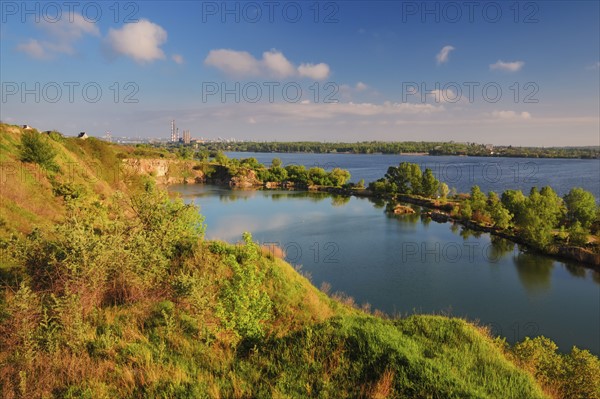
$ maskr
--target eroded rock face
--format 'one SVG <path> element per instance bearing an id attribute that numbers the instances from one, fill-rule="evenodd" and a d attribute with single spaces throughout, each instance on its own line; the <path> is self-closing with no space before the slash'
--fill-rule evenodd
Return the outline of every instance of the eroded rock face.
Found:
<path id="1" fill-rule="evenodd" d="M 243 188 L 247 188 L 261 186 L 264 184 L 259 180 L 257 179 L 255 170 L 248 170 L 246 174 L 242 176 L 236 176 L 232 177 L 229 183 L 231 187 Z"/>
<path id="2" fill-rule="evenodd" d="M 130 168 L 134 173 L 144 175 L 151 175 L 155 177 L 158 183 L 163 184 L 198 183 L 205 183 L 205 174 L 200 170 L 195 170 L 194 167 L 197 163 L 193 161 L 167 160 L 165 159 L 124 159 L 123 161 L 126 167 Z"/>
<path id="3" fill-rule="evenodd" d="M 133 169 L 136 173 L 141 174 L 152 174 L 157 177 L 162 177 L 167 175 L 169 168 L 169 164 L 170 160 L 152 159 L 124 159 L 123 161 L 125 165 Z"/>

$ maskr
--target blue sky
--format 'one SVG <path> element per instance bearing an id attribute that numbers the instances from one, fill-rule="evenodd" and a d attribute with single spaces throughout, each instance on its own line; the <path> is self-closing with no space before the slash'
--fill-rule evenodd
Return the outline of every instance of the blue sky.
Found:
<path id="1" fill-rule="evenodd" d="M 431 140 L 543 146 L 600 144 L 600 3 L 596 1 L 474 1 L 470 2 L 354 1 L 293 1 L 221 2 L 181 1 L 111 2 L 3 2 L 0 45 L 2 93 L 1 121 L 59 130 L 71 135 L 83 130 L 100 137 L 109 130 L 115 136 L 169 137 L 171 118 L 181 130 L 190 130 L 193 137 L 291 141 L 295 140 L 346 141 L 381 140 Z"/>

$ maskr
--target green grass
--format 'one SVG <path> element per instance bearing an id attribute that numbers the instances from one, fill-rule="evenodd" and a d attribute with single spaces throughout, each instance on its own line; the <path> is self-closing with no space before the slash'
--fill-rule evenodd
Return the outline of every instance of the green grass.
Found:
<path id="1" fill-rule="evenodd" d="M 119 195 L 107 169 L 99 171 L 89 165 L 111 165 L 125 149 L 95 140 L 61 139 L 53 143 L 58 153 L 56 159 L 61 171 L 55 175 L 43 173 L 36 184 L 30 164 L 25 166 L 25 179 L 3 186 L 0 227 L 4 235 L 41 229 L 28 237 L 17 234 L 17 241 L 0 240 L 3 256 L 0 273 L 3 288 L 0 298 L 0 398 L 48 397 L 75 398 L 306 398 L 600 398 L 600 361 L 584 350 L 561 356 L 548 341 L 532 340 L 512 348 L 490 336 L 487 330 L 461 319 L 423 315 L 397 319 L 380 318 L 351 306 L 352 301 L 332 298 L 317 289 L 286 262 L 251 241 L 249 234 L 240 245 L 204 241 L 197 210 L 170 200 L 145 177 L 129 179 Z M 0 146 L 8 146 L 9 159 L 16 160 L 19 129 L 2 125 Z M 69 162 L 78 162 L 84 172 L 94 177 L 93 181 L 80 173 L 71 179 L 64 175 Z M 69 199 L 69 193 L 80 192 L 78 199 Z"/>

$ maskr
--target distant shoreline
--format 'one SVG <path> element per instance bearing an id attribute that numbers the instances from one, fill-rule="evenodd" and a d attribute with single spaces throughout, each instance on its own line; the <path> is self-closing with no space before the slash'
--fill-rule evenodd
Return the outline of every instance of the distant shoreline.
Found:
<path id="1" fill-rule="evenodd" d="M 474 155 L 464 154 L 432 154 L 421 152 L 386 153 L 380 152 L 365 153 L 351 152 L 325 152 L 303 151 L 262 151 L 250 150 L 226 149 L 222 152 L 229 153 L 245 153 L 268 154 L 300 154 L 323 155 L 356 155 L 360 156 L 371 155 L 401 156 L 446 157 L 477 158 L 510 159 L 526 159 L 530 160 L 534 159 L 549 159 L 572 160 L 583 160 L 598 161 L 600 158 L 594 157 L 579 157 L 557 156 L 531 156 L 508 154 L 505 155 L 501 154 L 478 154 Z"/>

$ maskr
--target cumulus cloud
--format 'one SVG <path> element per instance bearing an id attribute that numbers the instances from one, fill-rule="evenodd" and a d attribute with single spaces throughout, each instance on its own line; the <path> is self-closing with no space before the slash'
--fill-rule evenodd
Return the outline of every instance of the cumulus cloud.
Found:
<path id="1" fill-rule="evenodd" d="M 79 14 L 74 13 L 68 18 L 64 18 L 54 22 L 49 22 L 42 18 L 35 26 L 44 32 L 44 40 L 39 40 L 31 38 L 27 42 L 21 43 L 16 47 L 16 50 L 24 53 L 33 58 L 40 59 L 51 59 L 60 54 L 74 55 L 76 53 L 75 46 L 76 42 L 86 35 L 96 36 L 100 36 L 100 32 L 97 26 L 92 22 L 88 21 Z"/>
<path id="2" fill-rule="evenodd" d="M 495 118 L 499 119 L 508 120 L 516 120 L 521 119 L 526 120 L 531 119 L 531 114 L 528 112 L 523 112 L 519 113 L 514 111 L 493 111 L 491 115 Z"/>
<path id="3" fill-rule="evenodd" d="M 318 64 L 301 64 L 298 68 L 298 72 L 300 76 L 309 78 L 317 80 L 322 80 L 326 79 L 329 75 L 330 69 L 328 65 L 324 63 L 320 63 Z"/>
<path id="4" fill-rule="evenodd" d="M 436 60 L 438 65 L 445 63 L 449 60 L 449 56 L 451 51 L 455 50 L 454 46 L 449 45 L 445 45 L 436 56 Z"/>
<path id="5" fill-rule="evenodd" d="M 356 85 L 356 90 L 361 91 L 363 91 L 367 89 L 368 87 L 369 86 L 364 83 L 359 81 Z"/>
<path id="6" fill-rule="evenodd" d="M 110 29 L 106 38 L 106 44 L 109 50 L 118 55 L 123 55 L 132 59 L 141 64 L 151 62 L 165 58 L 165 54 L 160 47 L 167 41 L 167 32 L 160 26 L 145 19 L 140 19 L 138 22 L 125 24 L 121 29 Z"/>
<path id="7" fill-rule="evenodd" d="M 286 58 L 281 52 L 270 51 L 263 53 L 263 63 L 268 70 L 275 76 L 285 78 L 283 77 L 293 76 L 295 73 L 295 68 Z"/>
<path id="8" fill-rule="evenodd" d="M 173 54 L 171 57 L 171 58 L 175 63 L 179 64 L 183 64 L 184 62 L 184 57 L 182 55 L 178 54 Z"/>
<path id="9" fill-rule="evenodd" d="M 250 53 L 243 51 L 238 51 L 226 49 L 219 49 L 210 51 L 204 62 L 206 65 L 214 67 L 230 75 L 239 76 L 254 76 L 259 74 L 260 68 L 260 62 L 253 57 Z"/>
<path id="10" fill-rule="evenodd" d="M 505 62 L 501 61 L 503 60 L 499 60 L 494 64 L 489 64 L 490 70 L 497 70 L 509 72 L 516 72 L 520 70 L 521 70 L 525 63 L 523 61 Z"/>
<path id="11" fill-rule="evenodd" d="M 302 64 L 296 68 L 281 52 L 274 50 L 264 52 L 261 59 L 256 58 L 248 52 L 228 49 L 211 50 L 205 59 L 204 63 L 209 66 L 216 68 L 226 73 L 237 77 L 260 76 L 282 78 L 297 76 L 320 80 L 326 79 L 329 75 L 330 69 L 328 65 L 324 63 L 314 64 Z"/>
<path id="12" fill-rule="evenodd" d="M 47 59 L 51 57 L 46 51 L 43 46 L 38 40 L 34 39 L 29 39 L 29 41 L 20 44 L 16 47 L 17 51 L 22 52 L 28 55 L 33 58 L 38 59 Z"/>

